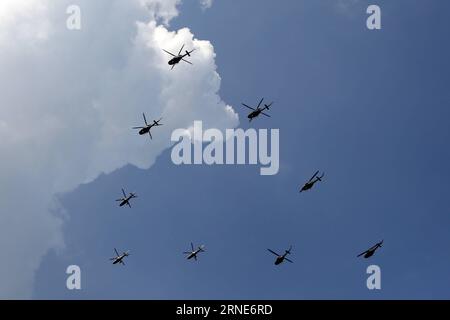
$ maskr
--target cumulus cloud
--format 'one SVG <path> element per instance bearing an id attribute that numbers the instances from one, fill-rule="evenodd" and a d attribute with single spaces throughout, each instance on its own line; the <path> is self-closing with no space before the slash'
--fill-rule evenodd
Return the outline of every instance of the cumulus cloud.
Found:
<path id="1" fill-rule="evenodd" d="M 188 28 L 169 32 L 167 24 L 178 15 L 177 6 L 180 0 L 79 0 L 75 2 L 71 0 L 1 0 L 0 6 L 0 85 L 2 94 L 0 108 L 0 180 L 2 184 L 0 195 L 0 251 L 5 258 L 0 266 L 0 298 L 28 298 L 31 292 L 34 273 L 47 250 L 64 247 L 62 228 L 64 221 L 55 198 L 56 194 L 72 190 L 81 183 L 92 181 L 101 173 L 109 173 L 128 164 L 143 168 L 149 168 L 161 152 L 170 146 L 170 135 L 174 128 L 188 128 L 194 120 L 203 120 L 205 127 L 229 128 L 238 125 L 238 117 L 231 107 L 225 104 L 218 95 L 221 80 L 216 70 L 214 48 L 210 42 L 196 39 Z M 161 48 L 176 52 L 183 43 L 188 49 L 195 48 L 195 54 L 190 58 L 194 65 L 180 64 L 172 72 L 167 64 L 169 57 Z M 139 136 L 130 128 L 142 124 L 142 112 L 146 113 L 148 120 L 163 117 L 164 126 L 155 129 L 154 140 Z M 70 32 L 66 27 L 66 8 L 73 4 L 79 5 L 82 13 L 82 30 Z"/>

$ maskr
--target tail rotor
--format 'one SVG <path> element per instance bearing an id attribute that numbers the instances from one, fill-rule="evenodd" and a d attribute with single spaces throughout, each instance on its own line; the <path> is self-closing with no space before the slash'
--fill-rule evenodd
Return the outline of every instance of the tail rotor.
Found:
<path id="1" fill-rule="evenodd" d="M 271 102 L 271 103 L 267 105 L 266 103 L 265 105 L 265 109 L 270 110 L 271 105 L 272 107 L 273 102 Z"/>
<path id="2" fill-rule="evenodd" d="M 323 172 L 321 176 L 317 176 L 317 180 L 322 182 L 322 178 L 324 177 L 324 173 Z"/>
<path id="3" fill-rule="evenodd" d="M 185 51 L 187 56 L 189 56 L 190 57 L 192 52 L 196 50 L 194 49 L 189 52 L 188 50 Z"/>

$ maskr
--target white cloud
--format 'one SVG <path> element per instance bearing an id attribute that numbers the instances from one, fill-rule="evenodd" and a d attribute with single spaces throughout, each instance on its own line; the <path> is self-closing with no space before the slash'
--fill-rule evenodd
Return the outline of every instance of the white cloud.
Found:
<path id="1" fill-rule="evenodd" d="M 223 129 L 238 125 L 238 119 L 232 108 L 224 103 L 217 94 L 220 86 L 220 77 L 216 71 L 214 49 L 210 42 L 197 40 L 187 28 L 174 32 L 168 31 L 165 25 L 178 14 L 177 7 L 179 0 L 76 0 L 82 11 L 82 31 L 70 31 L 66 29 L 66 9 L 74 0 L 0 0 L 0 85 L 2 91 L 0 110 L 0 181 L 2 185 L 0 193 L 0 251 L 3 257 L 0 267 L 0 298 L 28 298 L 31 292 L 34 274 L 43 256 L 49 249 L 63 247 L 62 218 L 54 213 L 57 203 L 54 199 L 55 194 L 72 190 L 81 183 L 90 181 L 103 172 L 109 173 L 129 163 L 144 169 L 150 167 L 161 152 L 169 147 L 171 130 L 182 127 L 187 128 L 195 120 L 203 120 L 204 125 Z M 161 49 L 177 51 L 182 44 L 197 50 L 190 58 L 195 65 L 179 64 L 172 72 L 167 64 L 169 57 Z M 130 127 L 142 124 L 141 112 L 146 112 L 148 119 L 163 117 L 164 126 L 155 129 L 153 141 L 137 135 Z"/>
<path id="2" fill-rule="evenodd" d="M 212 7 L 213 3 L 213 0 L 198 0 L 200 1 L 200 5 L 203 10 L 205 10 Z"/>

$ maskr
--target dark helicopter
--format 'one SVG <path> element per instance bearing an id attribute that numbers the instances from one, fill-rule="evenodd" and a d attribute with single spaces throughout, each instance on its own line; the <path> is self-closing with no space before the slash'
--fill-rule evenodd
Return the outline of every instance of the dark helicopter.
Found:
<path id="1" fill-rule="evenodd" d="M 204 248 L 206 247 L 203 245 L 200 246 L 196 249 L 194 249 L 194 246 L 192 242 L 191 243 L 191 251 L 187 251 L 182 253 L 188 255 L 187 258 L 187 260 L 189 260 L 193 258 L 197 261 L 197 255 L 201 252 L 205 252 Z"/>
<path id="2" fill-rule="evenodd" d="M 109 259 L 114 262 L 112 263 L 115 264 L 120 264 L 125 265 L 125 263 L 123 261 L 124 258 L 129 256 L 130 255 L 130 251 L 122 252 L 124 253 L 120 254 L 119 253 L 115 247 L 114 249 L 116 256 Z"/>
<path id="3" fill-rule="evenodd" d="M 131 208 L 130 200 L 134 198 L 138 198 L 136 197 L 138 196 L 133 193 L 131 193 L 127 196 L 123 188 L 122 187 L 123 198 L 117 199 L 115 200 L 121 203 L 119 205 L 121 208 L 122 206 L 127 205 Z"/>
<path id="4" fill-rule="evenodd" d="M 190 51 L 185 50 L 185 54 L 181 54 L 182 51 L 185 45 L 183 45 L 179 51 L 178 55 L 176 55 L 164 49 L 162 50 L 174 57 L 170 60 L 169 60 L 168 64 L 172 66 L 171 71 L 175 66 L 175 65 L 182 61 L 183 61 L 192 65 L 192 63 L 184 58 L 187 56 L 191 56 L 190 54 L 194 51 L 196 50 L 194 49 Z"/>
<path id="5" fill-rule="evenodd" d="M 252 119 L 257 117 L 261 114 L 262 114 L 267 117 L 269 117 L 271 116 L 265 113 L 264 114 L 264 110 L 270 110 L 268 109 L 272 106 L 273 102 L 268 105 L 266 104 L 265 103 L 263 108 L 260 108 L 261 105 L 264 99 L 263 97 L 256 108 L 256 109 L 249 106 L 243 103 L 241 104 L 244 106 L 252 110 L 253 110 L 248 116 L 250 123 L 252 120 Z"/>
<path id="6" fill-rule="evenodd" d="M 316 182 L 321 181 L 324 176 L 324 174 L 323 172 L 321 176 L 317 176 L 319 172 L 318 170 L 309 181 L 304 184 L 304 185 L 300 190 L 300 192 L 306 191 L 312 188 Z"/>
<path id="7" fill-rule="evenodd" d="M 358 255 L 357 257 L 364 255 L 364 259 L 365 257 L 366 259 L 372 256 L 378 248 L 382 247 L 383 241 L 382 239 L 382 241 L 376 244 L 367 250 Z"/>
<path id="8" fill-rule="evenodd" d="M 288 254 L 292 254 L 291 253 L 292 246 L 290 246 L 289 250 L 285 250 L 285 253 L 283 255 L 279 255 L 279 254 L 275 252 L 270 249 L 267 249 L 268 251 L 277 256 L 276 260 L 275 260 L 274 264 L 277 265 L 281 264 L 285 260 L 291 263 L 293 263 L 293 261 L 292 261 L 286 257 Z"/>
<path id="9" fill-rule="evenodd" d="M 145 113 L 143 113 L 144 123 L 145 121 L 145 126 L 143 127 L 133 127 L 133 129 L 140 129 L 139 132 L 140 135 L 143 135 L 148 133 L 150 137 L 151 140 L 152 138 L 151 131 L 150 133 L 151 128 L 158 126 L 160 126 L 164 125 L 159 122 L 163 119 L 161 117 L 158 121 L 154 120 L 153 119 L 153 123 L 149 125 L 147 122 L 146 118 Z"/>

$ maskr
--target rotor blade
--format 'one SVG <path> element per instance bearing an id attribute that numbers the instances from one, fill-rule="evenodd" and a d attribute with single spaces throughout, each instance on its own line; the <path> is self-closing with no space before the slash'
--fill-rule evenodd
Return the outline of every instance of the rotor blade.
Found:
<path id="1" fill-rule="evenodd" d="M 193 252 L 183 252 L 183 254 L 191 254 Z"/>
<path id="2" fill-rule="evenodd" d="M 194 257 L 195 261 L 197 261 L 197 256 L 195 254 Z"/>
<path id="3" fill-rule="evenodd" d="M 131 208 L 131 205 L 129 201 L 127 201 L 127 205 Z"/>
<path id="4" fill-rule="evenodd" d="M 193 63 L 192 63 L 187 60 L 185 60 L 184 58 L 181 60 L 189 64 L 193 65 Z"/>
<path id="5" fill-rule="evenodd" d="M 263 112 L 260 113 L 268 117 L 272 117 L 271 116 Z"/>
<path id="6" fill-rule="evenodd" d="M 176 64 L 173 64 L 171 68 L 172 71 L 173 69 L 174 68 Z"/>
<path id="7" fill-rule="evenodd" d="M 134 127 L 131 129 L 143 129 L 145 127 Z"/>
<path id="8" fill-rule="evenodd" d="M 285 257 L 284 260 L 288 261 L 288 262 L 292 263 L 294 262 L 289 259 Z"/>
<path id="9" fill-rule="evenodd" d="M 311 181 L 316 177 L 319 172 L 318 170 L 310 179 L 309 181 Z"/>
<path id="10" fill-rule="evenodd" d="M 243 103 L 242 104 L 242 105 L 252 110 L 256 110 L 255 109 Z"/>
<path id="11" fill-rule="evenodd" d="M 268 251 L 277 256 L 281 256 L 279 254 L 270 249 L 267 249 Z"/>
<path id="12" fill-rule="evenodd" d="M 192 251 L 194 251 L 194 247 L 192 241 L 191 244 Z"/>
<path id="13" fill-rule="evenodd" d="M 262 103 L 264 99 L 265 98 L 262 98 L 257 107 L 258 110 L 259 108 Z"/>
<path id="14" fill-rule="evenodd" d="M 126 198 L 126 194 L 123 188 L 122 187 L 122 192 L 125 198 Z"/>
<path id="15" fill-rule="evenodd" d="M 170 55 L 174 57 L 175 57 L 175 55 L 168 51 L 164 49 L 162 50 L 164 51 Z"/>
<path id="16" fill-rule="evenodd" d="M 118 257 L 119 255 L 119 254 L 116 248 L 114 248 L 114 250 L 117 255 Z"/>
<path id="17" fill-rule="evenodd" d="M 148 124 L 146 118 L 145 113 L 143 113 L 143 117 L 146 125 L 148 126 Z"/>
<path id="18" fill-rule="evenodd" d="M 149 129 L 149 133 L 148 131 L 150 138 L 151 140 L 152 138 L 152 136 L 150 131 Z"/>
<path id="19" fill-rule="evenodd" d="M 180 55 L 185 45 L 183 43 L 183 45 L 180 50 L 178 54 L 179 55 Z"/>
<path id="20" fill-rule="evenodd" d="M 122 259 L 120 262 L 124 267 L 125 265 L 125 264 Z"/>

